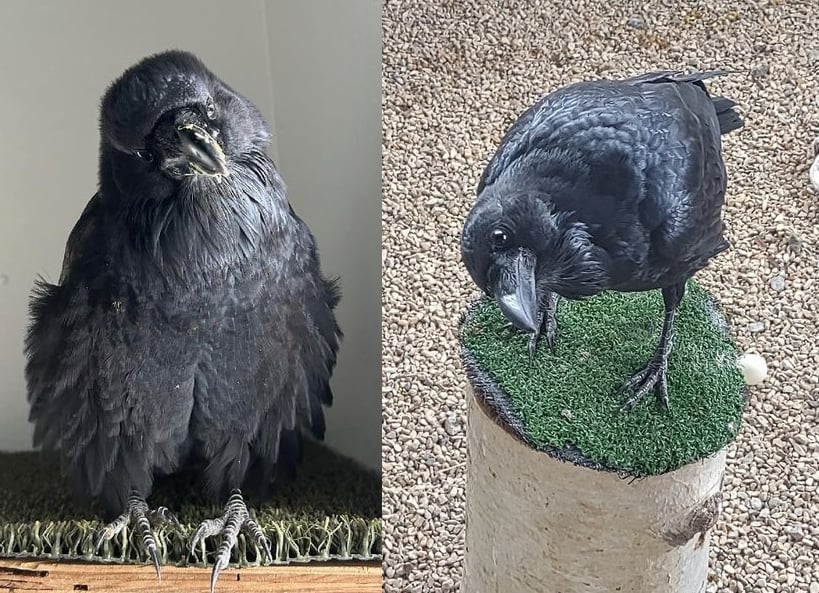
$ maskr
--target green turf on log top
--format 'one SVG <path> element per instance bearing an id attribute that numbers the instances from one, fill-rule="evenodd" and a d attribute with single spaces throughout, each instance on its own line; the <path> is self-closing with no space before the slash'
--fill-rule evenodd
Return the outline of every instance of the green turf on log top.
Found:
<path id="1" fill-rule="evenodd" d="M 623 381 L 648 361 L 658 342 L 664 309 L 660 291 L 633 293 L 608 292 L 582 301 L 560 300 L 557 313 L 558 331 L 554 352 L 541 341 L 533 365 L 529 361 L 526 335 L 508 327 L 495 303 L 486 297 L 476 303 L 465 313 L 461 328 L 462 356 L 475 391 L 519 428 L 519 435 L 533 447 L 582 464 L 638 476 L 661 474 L 712 454 L 734 439 L 739 429 L 745 401 L 745 390 L 741 371 L 736 367 L 737 351 L 708 293 L 690 281 L 675 320 L 676 337 L 669 364 L 668 385 L 671 409 L 667 411 L 651 392 L 629 412 L 619 412 L 622 401 L 614 392 Z"/>
<path id="2" fill-rule="evenodd" d="M 248 505 L 271 543 L 274 564 L 320 560 L 381 560 L 381 492 L 379 475 L 321 445 L 307 442 L 304 458 L 294 481 L 284 480 L 278 483 L 271 496 L 262 500 L 247 496 Z M 94 545 L 102 527 L 98 509 L 75 504 L 55 465 L 36 453 L 0 453 L 0 556 L 107 562 L 146 562 L 147 558 L 133 529 L 127 528 L 96 554 Z M 222 515 L 223 506 L 202 498 L 195 471 L 186 468 L 177 475 L 159 480 L 148 502 L 154 508 L 163 504 L 179 517 L 182 526 L 160 525 L 154 530 L 161 564 L 200 565 L 204 562 L 201 548 L 190 554 L 190 539 L 200 521 Z M 259 549 L 242 534 L 230 560 L 241 566 L 258 564 Z M 212 564 L 214 551 L 221 541 L 219 536 L 207 539 L 205 550 L 207 561 Z"/>

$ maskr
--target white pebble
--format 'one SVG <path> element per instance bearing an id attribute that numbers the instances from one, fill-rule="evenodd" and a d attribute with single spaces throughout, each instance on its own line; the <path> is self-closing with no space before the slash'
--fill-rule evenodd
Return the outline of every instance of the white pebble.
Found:
<path id="1" fill-rule="evenodd" d="M 767 375 L 767 365 L 765 359 L 758 354 L 746 353 L 739 358 L 737 365 L 741 368 L 746 385 L 757 385 L 761 383 Z"/>

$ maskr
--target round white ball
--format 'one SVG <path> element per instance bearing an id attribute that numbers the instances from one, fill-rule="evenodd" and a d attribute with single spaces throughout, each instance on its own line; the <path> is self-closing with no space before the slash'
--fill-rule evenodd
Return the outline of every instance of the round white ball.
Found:
<path id="1" fill-rule="evenodd" d="M 812 186 L 815 191 L 819 192 L 819 156 L 813 162 L 809 170 L 809 178 Z"/>
<path id="2" fill-rule="evenodd" d="M 767 375 L 767 365 L 765 359 L 758 354 L 746 353 L 740 357 L 737 363 L 742 371 L 746 385 L 757 385 L 761 383 Z"/>

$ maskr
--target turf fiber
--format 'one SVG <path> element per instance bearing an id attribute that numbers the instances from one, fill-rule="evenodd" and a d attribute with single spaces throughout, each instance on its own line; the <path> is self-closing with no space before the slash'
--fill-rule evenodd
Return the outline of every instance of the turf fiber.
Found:
<path id="1" fill-rule="evenodd" d="M 657 475 L 715 453 L 737 436 L 745 403 L 745 388 L 741 372 L 736 366 L 737 350 L 711 297 L 695 283 L 690 281 L 675 320 L 676 338 L 669 362 L 668 385 L 671 409 L 667 411 L 651 392 L 629 412 L 619 412 L 622 401 L 614 392 L 621 383 L 649 360 L 657 343 L 662 324 L 663 306 L 660 291 L 633 293 L 608 292 L 579 302 L 560 299 L 557 312 L 558 332 L 554 351 L 541 340 L 533 365 L 529 361 L 526 335 L 509 327 L 493 300 L 484 297 L 472 305 L 461 320 L 462 358 L 475 391 L 528 445 L 580 464 L 634 476 Z"/>
<path id="2" fill-rule="evenodd" d="M 305 458 L 294 481 L 281 481 L 271 497 L 260 500 L 248 497 L 248 505 L 271 543 L 274 564 L 320 560 L 380 560 L 382 540 L 380 476 L 320 445 L 309 443 L 305 447 Z M 55 465 L 36 453 L 0 453 L 0 556 L 8 557 L 118 562 L 144 562 L 148 558 L 135 543 L 134 533 L 128 527 L 95 555 L 94 544 L 103 525 L 97 508 L 83 506 L 73 500 Z M 164 504 L 179 517 L 182 527 L 160 526 L 155 531 L 161 564 L 202 565 L 205 559 L 210 562 L 221 537 L 208 538 L 205 548 L 190 553 L 189 541 L 199 522 L 222 515 L 223 506 L 201 499 L 192 471 L 184 471 L 157 483 L 155 492 L 148 501 L 152 508 Z M 259 549 L 241 534 L 231 562 L 241 566 L 259 564 Z"/>

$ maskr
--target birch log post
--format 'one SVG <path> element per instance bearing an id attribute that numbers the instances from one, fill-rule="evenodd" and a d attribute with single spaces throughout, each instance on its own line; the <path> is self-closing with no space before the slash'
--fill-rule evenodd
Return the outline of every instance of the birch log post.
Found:
<path id="1" fill-rule="evenodd" d="M 669 366 L 670 411 L 649 397 L 635 410 L 623 413 L 614 388 L 650 355 L 656 341 L 657 327 L 649 321 L 663 309 L 658 297 L 649 293 L 605 293 L 584 302 L 562 302 L 558 310 L 558 340 L 552 348 L 542 347 L 530 358 L 527 336 L 510 331 L 493 301 L 487 297 L 473 303 L 460 321 L 461 357 L 468 380 L 467 413 L 466 552 L 461 593 L 704 593 L 707 582 L 709 534 L 720 515 L 727 446 L 737 437 L 747 397 L 746 386 L 764 379 L 764 360 L 747 355 L 741 358 L 713 299 L 695 283 L 689 283 L 687 297 L 680 306 L 675 346 Z"/>
<path id="2" fill-rule="evenodd" d="M 701 593 L 705 591 L 708 563 L 708 532 L 719 517 L 725 450 L 671 472 L 632 481 L 610 471 L 599 471 L 568 462 L 531 448 L 495 419 L 470 388 L 468 395 L 468 456 L 465 572 L 462 593 Z"/>

